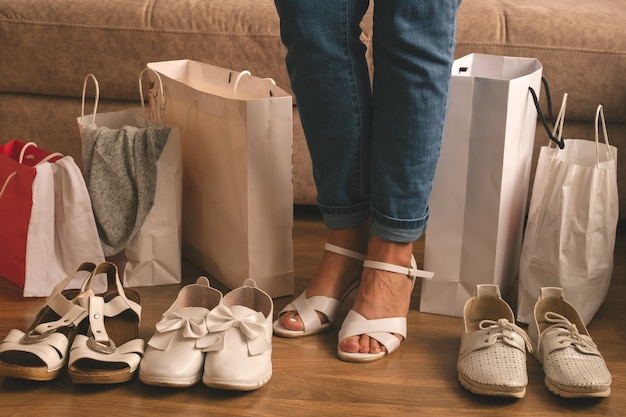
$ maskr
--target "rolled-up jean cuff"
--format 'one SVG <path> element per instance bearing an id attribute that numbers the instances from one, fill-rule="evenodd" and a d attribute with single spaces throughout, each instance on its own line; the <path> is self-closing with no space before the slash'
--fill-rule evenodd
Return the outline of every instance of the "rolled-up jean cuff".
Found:
<path id="1" fill-rule="evenodd" d="M 371 233 L 383 240 L 398 243 L 410 243 L 416 241 L 421 237 L 425 230 L 428 217 L 428 213 L 422 218 L 418 219 L 406 220 L 390 218 L 375 210 L 372 211 L 372 223 L 370 229 Z"/>
<path id="2" fill-rule="evenodd" d="M 369 208 L 370 208 L 369 202 L 363 202 L 358 204 L 349 206 L 329 206 L 318 204 L 319 209 L 323 216 L 326 227 L 330 229 L 343 229 L 356 227 L 362 225 L 370 216 Z"/>

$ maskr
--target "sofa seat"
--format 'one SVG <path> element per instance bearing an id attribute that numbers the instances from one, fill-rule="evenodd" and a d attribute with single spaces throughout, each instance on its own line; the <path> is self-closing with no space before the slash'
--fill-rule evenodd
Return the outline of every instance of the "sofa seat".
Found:
<path id="1" fill-rule="evenodd" d="M 285 50 L 280 41 L 278 19 L 272 0 L 53 0 L 0 0 L 0 143 L 16 138 L 33 140 L 43 147 L 74 156 L 79 161 L 80 141 L 75 118 L 80 115 L 83 78 L 88 73 L 94 73 L 100 82 L 101 95 L 100 112 L 119 110 L 138 104 L 137 75 L 148 62 L 179 59 L 192 59 L 239 71 L 247 69 L 257 76 L 273 78 L 280 87 L 291 91 L 284 63 Z M 563 92 L 570 94 L 565 137 L 593 138 L 593 120 L 597 104 L 604 104 L 611 142 L 620 149 L 626 142 L 626 87 L 624 79 L 626 64 L 626 0 L 612 0 L 547 2 L 543 0 L 464 0 L 459 11 L 456 57 L 476 53 L 536 57 L 544 65 L 544 75 L 550 82 L 557 107 Z M 294 109 L 294 204 L 315 204 L 316 196 L 308 152 L 295 104 Z M 617 154 L 622 217 L 626 217 L 626 152 Z M 368 58 L 371 66 L 371 12 L 363 22 L 363 40 L 368 46 Z M 536 151 L 547 142 L 545 131 L 537 128 Z"/>

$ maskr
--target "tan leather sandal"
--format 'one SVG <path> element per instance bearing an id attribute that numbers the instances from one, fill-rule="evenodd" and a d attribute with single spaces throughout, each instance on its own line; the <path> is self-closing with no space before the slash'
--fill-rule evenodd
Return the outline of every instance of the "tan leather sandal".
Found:
<path id="1" fill-rule="evenodd" d="M 36 317 L 33 323 L 25 333 L 13 328 L 0 345 L 0 375 L 9 377 L 41 381 L 47 381 L 56 378 L 61 372 L 67 362 L 68 349 L 81 327 L 85 327 L 87 312 L 83 302 L 91 293 L 78 290 L 65 288 L 76 276 L 87 273 L 86 281 L 90 279 L 96 265 L 87 262 L 78 266 L 75 272 L 57 284 Z"/>
<path id="2" fill-rule="evenodd" d="M 87 331 L 77 335 L 71 348 L 69 358 L 68 371 L 73 384 L 108 384 L 125 382 L 133 378 L 137 370 L 144 351 L 144 341 L 139 336 L 139 327 L 141 312 L 141 307 L 139 303 L 139 295 L 134 291 L 123 288 L 119 278 L 117 267 L 113 263 L 106 262 L 98 265 L 94 271 L 92 280 L 97 278 L 101 274 L 106 274 L 108 287 L 105 293 L 88 298 L 88 327 Z"/>

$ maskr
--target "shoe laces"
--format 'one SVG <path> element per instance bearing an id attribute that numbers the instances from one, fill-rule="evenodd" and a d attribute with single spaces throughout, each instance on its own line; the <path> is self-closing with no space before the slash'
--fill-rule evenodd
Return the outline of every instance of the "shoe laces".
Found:
<path id="1" fill-rule="evenodd" d="M 584 352 L 589 352 L 597 350 L 597 345 L 593 342 L 589 336 L 581 335 L 576 325 L 568 320 L 566 317 L 554 312 L 546 312 L 545 317 L 546 322 L 554 323 L 544 330 L 544 334 L 555 334 L 559 339 L 559 344 L 567 346 L 573 346 Z"/>
<path id="2" fill-rule="evenodd" d="M 486 335 L 488 336 L 485 342 L 490 344 L 494 344 L 500 340 L 503 340 L 510 344 L 514 342 L 514 335 L 517 334 L 522 338 L 526 347 L 527 351 L 532 352 L 532 347 L 531 342 L 526 332 L 520 327 L 504 318 L 501 318 L 496 321 L 492 320 L 482 320 L 479 324 L 479 328 L 487 331 Z"/>

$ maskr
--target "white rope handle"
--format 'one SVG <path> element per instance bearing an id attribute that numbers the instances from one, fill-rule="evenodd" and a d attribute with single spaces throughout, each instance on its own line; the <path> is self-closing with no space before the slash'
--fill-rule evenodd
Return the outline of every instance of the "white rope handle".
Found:
<path id="1" fill-rule="evenodd" d="M 56 157 L 58 157 L 62 158 L 63 156 L 62 154 L 58 152 L 55 152 L 48 155 L 38 162 L 36 165 L 38 165 L 42 163 L 47 162 Z"/>
<path id="2" fill-rule="evenodd" d="M 33 147 L 37 147 L 36 142 L 28 142 L 23 146 L 18 157 L 18 161 L 21 165 L 24 161 L 24 159 L 34 159 L 34 155 L 27 155 L 25 154 L 28 148 Z M 53 152 L 46 156 L 36 163 L 35 165 L 38 165 L 42 163 L 47 162 L 56 157 L 63 157 L 62 153 L 57 152 Z"/>
<path id="3" fill-rule="evenodd" d="M 612 153 L 608 138 L 608 136 L 603 108 L 601 104 L 597 108 L 595 118 L 595 131 L 596 153 L 596 165 L 599 164 L 599 122 L 601 121 L 603 132 L 604 141 L 607 147 L 607 151 L 609 155 L 611 160 L 613 160 L 614 156 Z"/>
<path id="4" fill-rule="evenodd" d="M 11 179 L 13 179 L 17 174 L 17 172 L 12 172 L 7 178 L 4 183 L 2 188 L 0 190 L 0 198 L 1 198 Z"/>
<path id="5" fill-rule="evenodd" d="M 247 70 L 242 70 L 237 76 L 234 82 L 233 89 L 233 95 L 236 97 L 239 84 L 241 80 L 244 76 L 251 76 L 251 72 Z M 228 76 L 232 75 L 232 73 Z M 230 78 L 229 81 L 230 83 Z"/>
<path id="6" fill-rule="evenodd" d="M 92 124 L 95 124 L 95 120 L 98 106 L 99 102 L 100 93 L 98 80 L 96 78 L 94 74 L 89 73 L 85 76 L 82 95 L 82 99 L 81 118 L 85 116 L 85 100 L 87 83 L 89 79 L 93 80 L 95 87 L 94 109 L 93 110 Z"/>
<path id="7" fill-rule="evenodd" d="M 18 163 L 22 164 L 23 163 L 25 158 L 28 159 L 32 159 L 35 157 L 33 156 L 26 156 L 25 154 L 28 148 L 33 147 L 37 147 L 37 146 L 35 142 L 29 142 L 25 144 L 24 145 L 20 151 L 20 153 L 18 159 Z"/>
<path id="8" fill-rule="evenodd" d="M 236 99 L 237 95 L 237 91 L 241 80 L 244 76 L 252 76 L 251 72 L 247 70 L 244 70 L 238 74 L 234 82 L 233 89 L 233 95 Z M 272 86 L 276 86 L 276 83 L 274 79 L 270 78 L 263 78 L 262 81 L 264 81 L 269 82 Z M 273 95 L 271 88 L 269 90 L 269 96 L 272 97 Z M 230 77 L 232 77 L 232 71 L 229 75 L 229 84 L 230 82 Z M 257 86 L 257 90 L 258 88 L 260 86 Z"/>

